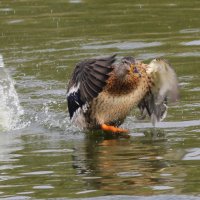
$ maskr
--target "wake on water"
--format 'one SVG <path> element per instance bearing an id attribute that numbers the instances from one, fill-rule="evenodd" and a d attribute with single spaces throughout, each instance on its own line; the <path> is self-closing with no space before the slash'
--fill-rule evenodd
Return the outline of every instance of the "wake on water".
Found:
<path id="1" fill-rule="evenodd" d="M 9 75 L 5 68 L 4 69 L 4 64 L 2 55 L 0 53 L 0 131 L 6 131 L 17 128 L 17 124 L 19 123 L 20 117 L 23 113 L 23 110 L 20 104 L 17 93 L 14 86 L 15 82 L 14 81 Z"/>

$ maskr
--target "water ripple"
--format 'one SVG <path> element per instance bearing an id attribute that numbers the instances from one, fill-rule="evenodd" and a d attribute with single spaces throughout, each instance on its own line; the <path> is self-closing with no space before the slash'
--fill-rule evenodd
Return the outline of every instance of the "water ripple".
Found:
<path id="1" fill-rule="evenodd" d="M 129 177 L 136 177 L 141 176 L 143 175 L 138 172 L 134 172 L 128 171 L 130 172 L 120 172 L 116 174 L 120 177 L 126 178 Z"/>
<path id="2" fill-rule="evenodd" d="M 181 128 L 186 127 L 199 126 L 200 124 L 200 120 L 190 120 L 192 121 L 187 121 L 171 122 L 161 122 L 157 123 L 155 127 L 158 128 L 179 128 L 179 127 Z M 142 123 L 134 123 L 134 128 L 154 128 L 154 126 L 150 123 L 144 123 L 140 122 Z"/>
<path id="3" fill-rule="evenodd" d="M 151 188 L 154 190 L 169 190 L 174 188 L 175 187 L 167 186 L 152 186 Z"/>
<path id="4" fill-rule="evenodd" d="M 193 148 L 185 150 L 188 152 L 183 158 L 183 160 L 200 160 L 200 148 Z"/>
<path id="5" fill-rule="evenodd" d="M 34 153 L 70 153 L 75 151 L 72 149 L 47 149 L 45 150 L 38 150 L 32 152 Z"/>
<path id="6" fill-rule="evenodd" d="M 55 172 L 51 171 L 36 171 L 32 172 L 20 173 L 23 175 L 45 175 L 52 174 Z"/>
<path id="7" fill-rule="evenodd" d="M 99 49 L 107 49 L 116 48 L 122 50 L 126 50 L 135 49 L 151 47 L 161 46 L 163 44 L 160 42 L 117 42 L 119 43 L 103 44 L 95 44 L 97 45 L 93 44 L 83 45 L 82 49 L 88 50 L 90 49 L 94 50 Z"/>
<path id="8" fill-rule="evenodd" d="M 37 185 L 39 186 L 34 186 L 33 189 L 53 189 L 54 187 L 50 185 Z"/>
<path id="9" fill-rule="evenodd" d="M 200 40 L 192 40 L 194 41 L 186 42 L 182 42 L 181 44 L 185 46 L 199 46 L 200 44 Z"/>

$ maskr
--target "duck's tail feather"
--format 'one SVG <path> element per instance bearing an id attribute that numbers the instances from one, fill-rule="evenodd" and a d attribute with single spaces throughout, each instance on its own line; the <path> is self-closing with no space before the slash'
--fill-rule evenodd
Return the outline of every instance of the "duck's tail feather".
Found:
<path id="1" fill-rule="evenodd" d="M 150 78 L 151 81 L 149 85 L 149 90 L 145 96 L 138 105 L 138 106 L 141 111 L 143 118 L 148 114 L 150 117 L 153 124 L 155 125 L 156 122 L 161 121 L 166 117 L 167 113 L 167 105 L 168 101 L 170 102 L 174 102 L 178 100 L 179 96 L 178 87 L 178 83 L 176 74 L 172 68 L 169 64 L 169 63 L 162 59 L 155 59 L 151 61 L 151 62 L 147 67 L 146 69 L 147 73 Z"/>

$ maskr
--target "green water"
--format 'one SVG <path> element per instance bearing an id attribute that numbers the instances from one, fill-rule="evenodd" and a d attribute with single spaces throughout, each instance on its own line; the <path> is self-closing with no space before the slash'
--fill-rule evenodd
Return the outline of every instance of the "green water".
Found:
<path id="1" fill-rule="evenodd" d="M 152 0 L 126 0 L 122 1 L 116 0 L 54 0 L 20 0 L 16 1 L 8 0 L 0 0 L 0 54 L 2 55 L 5 68 L 15 82 L 15 87 L 24 113 L 21 117 L 20 121 L 13 129 L 6 131 L 0 130 L 0 198 L 21 199 L 42 199 L 96 197 L 104 199 L 106 195 L 114 198 L 125 199 L 115 195 L 124 195 L 131 199 L 137 196 L 148 196 L 153 199 L 168 199 L 175 195 L 174 199 L 182 198 L 189 199 L 200 194 L 200 147 L 199 143 L 200 125 L 200 90 L 199 77 L 200 55 L 200 0 L 168 0 L 164 1 Z M 66 85 L 75 64 L 85 58 L 109 55 L 117 53 L 119 58 L 125 55 L 133 55 L 147 63 L 153 58 L 162 56 L 170 61 L 178 75 L 180 87 L 180 102 L 170 107 L 168 117 L 154 129 L 148 121 L 140 122 L 133 115 L 129 115 L 123 127 L 130 129 L 130 138 L 117 138 L 97 133 L 89 135 L 80 131 L 71 125 L 68 117 L 65 97 L 66 91 Z"/>

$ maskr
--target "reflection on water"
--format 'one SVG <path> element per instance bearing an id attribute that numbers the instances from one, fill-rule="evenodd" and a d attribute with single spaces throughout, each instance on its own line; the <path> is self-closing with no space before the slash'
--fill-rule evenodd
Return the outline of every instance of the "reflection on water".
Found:
<path id="1" fill-rule="evenodd" d="M 198 190 L 198 185 L 194 184 L 195 179 L 199 174 L 198 169 L 194 171 L 194 163 L 184 163 L 191 160 L 198 163 L 198 149 L 190 149 L 189 146 L 196 144 L 190 144 L 190 140 L 195 137 L 196 133 L 185 134 L 181 135 L 177 134 L 171 129 L 166 131 L 158 130 L 148 130 L 136 129 L 137 134 L 132 134 L 130 138 L 106 134 L 99 132 L 88 133 L 87 138 L 81 133 L 74 135 L 60 133 L 55 131 L 47 133 L 41 131 L 40 127 L 29 127 L 29 130 L 24 130 L 22 134 L 10 135 L 1 135 L 2 140 L 0 157 L 2 162 L 0 169 L 1 174 L 0 183 L 0 189 L 4 194 L 5 198 L 7 194 L 14 195 L 18 195 L 23 193 L 27 196 L 33 197 L 37 196 L 41 198 L 52 197 L 56 192 L 56 197 L 82 197 L 108 195 L 131 195 L 174 194 L 178 194 L 187 193 L 191 183 L 194 195 Z M 34 128 L 39 131 L 34 133 L 27 133 Z M 185 132 L 189 133 L 192 127 L 185 128 Z"/>
<path id="2" fill-rule="evenodd" d="M 130 0 L 120 1 L 60 0 L 24 1 L 2 1 L 0 11 L 0 50 L 3 57 L 0 57 L 0 182 L 0 198 L 15 199 L 51 199 L 83 197 L 95 199 L 163 199 L 197 199 L 200 192 L 199 187 L 199 134 L 200 130 L 199 83 L 199 20 L 199 1 L 168 1 L 162 2 L 157 0 L 149 1 L 143 0 L 139 3 Z M 120 135 L 104 134 L 100 132 L 90 132 L 84 133 L 71 125 L 68 117 L 66 105 L 66 85 L 75 64 L 81 60 L 90 57 L 109 55 L 117 53 L 119 58 L 126 55 L 132 55 L 147 62 L 156 57 L 165 57 L 173 66 L 178 74 L 181 92 L 181 101 L 169 108 L 167 119 L 154 127 L 147 121 L 140 122 L 134 116 L 135 112 L 131 113 L 122 126 L 130 130 L 130 135 Z"/>
<path id="3" fill-rule="evenodd" d="M 84 180 L 86 180 L 88 184 L 94 185 L 97 187 L 94 189 L 102 190 L 109 194 L 152 194 L 151 186 L 161 185 L 159 184 L 163 182 L 163 186 L 167 186 L 167 181 L 171 178 L 161 177 L 161 174 L 165 173 L 165 169 L 171 167 L 171 163 L 164 159 L 168 146 L 167 147 L 164 145 L 160 147 L 158 142 L 152 149 L 152 144 L 150 140 L 144 141 L 136 138 L 135 142 L 128 139 L 122 140 L 110 139 L 106 139 L 98 142 L 93 138 L 88 138 L 86 142 L 86 152 L 85 154 L 86 158 L 79 157 L 80 153 L 77 153 L 77 157 L 75 157 L 76 168 L 83 177 L 84 175 Z M 89 161 L 85 165 L 85 161 Z M 164 142 L 159 142 L 162 144 Z"/>

